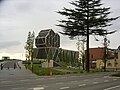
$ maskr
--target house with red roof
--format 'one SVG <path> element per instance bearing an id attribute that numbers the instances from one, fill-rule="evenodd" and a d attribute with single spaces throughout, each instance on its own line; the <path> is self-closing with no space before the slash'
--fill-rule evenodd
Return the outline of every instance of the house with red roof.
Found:
<path id="1" fill-rule="evenodd" d="M 104 54 L 104 50 L 105 52 L 104 47 L 99 47 L 97 48 L 91 48 L 89 49 L 90 55 L 90 68 L 100 68 L 104 67 L 104 61 L 103 63 L 104 59 L 103 61 Z M 120 68 L 120 51 L 118 50 L 111 49 L 107 49 L 107 57 L 106 68 L 117 68 L 115 69 Z"/>

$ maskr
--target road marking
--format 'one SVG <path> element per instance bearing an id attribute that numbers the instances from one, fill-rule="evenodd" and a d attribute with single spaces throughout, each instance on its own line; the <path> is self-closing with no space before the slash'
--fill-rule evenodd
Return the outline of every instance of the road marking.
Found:
<path id="1" fill-rule="evenodd" d="M 109 82 L 109 80 L 105 80 L 104 82 Z"/>
<path id="2" fill-rule="evenodd" d="M 70 76 L 72 77 L 76 77 L 74 78 L 79 77 L 83 77 L 81 76 Z"/>
<path id="3" fill-rule="evenodd" d="M 56 83 L 57 85 L 61 84 L 65 84 L 61 82 L 60 83 Z"/>
<path id="4" fill-rule="evenodd" d="M 93 84 L 98 84 L 100 82 L 93 82 Z"/>
<path id="5" fill-rule="evenodd" d="M 75 83 L 79 81 L 71 81 L 71 83 Z"/>
<path id="6" fill-rule="evenodd" d="M 44 78 L 38 78 L 35 80 L 44 80 Z"/>
<path id="7" fill-rule="evenodd" d="M 104 89 L 105 90 L 109 90 L 117 88 L 119 88 L 120 86 L 119 84 L 118 86 L 116 86 Z"/>
<path id="8" fill-rule="evenodd" d="M 21 80 L 22 79 L 26 79 L 24 78 L 17 78 L 15 79 Z"/>
<path id="9" fill-rule="evenodd" d="M 49 87 L 47 85 L 43 85 L 44 89 L 45 88 Z"/>
<path id="10" fill-rule="evenodd" d="M 94 78 L 94 80 L 100 79 L 98 78 Z"/>
<path id="11" fill-rule="evenodd" d="M 87 75 L 88 77 L 93 75 Z"/>
<path id="12" fill-rule="evenodd" d="M 52 79 L 57 79 L 55 78 L 49 78 Z"/>
<path id="13" fill-rule="evenodd" d="M 102 78 L 108 78 L 110 76 L 105 76 Z"/>
<path id="14" fill-rule="evenodd" d="M 60 88 L 61 90 L 71 88 L 69 87 L 62 87 Z"/>
<path id="15" fill-rule="evenodd" d="M 81 87 L 82 86 L 86 86 L 86 84 L 80 84 L 82 85 L 77 85 Z"/>
<path id="16" fill-rule="evenodd" d="M 78 77 L 76 76 L 70 76 L 73 77 Z"/>
<path id="17" fill-rule="evenodd" d="M 12 90 L 19 90 L 17 89 L 22 90 L 23 90 L 23 88 L 12 88 Z"/>
<path id="18" fill-rule="evenodd" d="M 33 90 L 43 90 L 45 88 L 43 87 L 39 87 L 37 88 L 33 88 Z"/>
<path id="19" fill-rule="evenodd" d="M 118 79 L 113 79 L 115 81 Z"/>
<path id="20" fill-rule="evenodd" d="M 21 88 L 12 88 L 12 90 L 16 90 Z"/>
<path id="21" fill-rule="evenodd" d="M 28 90 L 33 90 L 33 88 L 28 88 Z"/>
<path id="22" fill-rule="evenodd" d="M 66 77 L 60 77 L 63 78 L 68 78 Z"/>
<path id="23" fill-rule="evenodd" d="M 11 81 L 1 81 L 1 83 L 9 83 L 13 81 Z"/>
<path id="24" fill-rule="evenodd" d="M 19 80 L 22 81 L 30 81 L 27 79 L 25 80 Z"/>
<path id="25" fill-rule="evenodd" d="M 37 85 L 37 87 L 41 87 L 43 85 Z"/>
<path id="26" fill-rule="evenodd" d="M 89 81 L 89 79 L 85 79 L 84 81 Z"/>

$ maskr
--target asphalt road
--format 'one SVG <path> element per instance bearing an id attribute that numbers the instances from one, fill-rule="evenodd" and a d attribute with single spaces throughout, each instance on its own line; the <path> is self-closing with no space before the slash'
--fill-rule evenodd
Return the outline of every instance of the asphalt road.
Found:
<path id="1" fill-rule="evenodd" d="M 0 90 L 120 90 L 120 78 L 108 76 L 112 74 L 112 72 L 100 73 L 89 74 L 75 75 L 68 75 L 50 76 L 37 76 L 33 74 L 21 64 L 21 62 L 9 62 L 6 67 L 7 68 L 3 68 L 3 70 L 0 70 Z M 14 69 L 14 64 L 15 63 L 18 63 L 20 67 L 21 65 L 21 69 L 17 67 L 19 66 L 16 64 L 16 69 Z M 9 66 L 9 64 L 11 68 L 8 69 L 7 66 Z M 12 64 L 13 66 L 11 66 Z"/>

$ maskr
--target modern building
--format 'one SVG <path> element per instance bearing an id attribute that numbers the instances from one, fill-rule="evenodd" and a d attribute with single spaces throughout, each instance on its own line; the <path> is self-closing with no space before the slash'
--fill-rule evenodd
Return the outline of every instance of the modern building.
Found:
<path id="1" fill-rule="evenodd" d="M 78 55 L 78 51 L 75 51 L 67 50 L 59 48 L 60 46 L 60 38 L 59 34 L 55 33 L 52 29 L 49 29 L 45 30 L 41 30 L 35 40 L 35 44 L 37 48 L 34 48 L 33 58 L 39 59 L 42 60 L 50 60 L 54 65 L 52 66 L 56 65 L 54 63 L 62 62 L 68 63 L 72 65 L 75 65 L 76 61 L 77 63 Z M 45 61 L 47 62 L 49 61 Z M 46 65 L 48 65 L 47 63 Z"/>
<path id="2" fill-rule="evenodd" d="M 35 40 L 35 44 L 37 48 L 44 47 L 55 47 L 59 48 L 60 46 L 60 36 L 51 29 L 46 29 L 48 30 L 41 30 Z"/>

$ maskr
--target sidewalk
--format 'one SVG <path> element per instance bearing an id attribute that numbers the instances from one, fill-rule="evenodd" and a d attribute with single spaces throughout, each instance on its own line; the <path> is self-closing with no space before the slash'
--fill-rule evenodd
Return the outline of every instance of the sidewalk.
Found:
<path id="1" fill-rule="evenodd" d="M 15 68 L 8 68 L 10 69 L 4 68 L 1 70 L 0 71 L 0 78 L 3 77 L 7 77 L 5 78 L 9 77 L 7 78 L 12 77 L 35 77 L 36 75 L 32 73 L 29 69 L 26 69 L 24 65 L 23 66 L 22 61 L 19 61 L 18 63 L 21 68 L 22 69 L 18 68 L 13 69 Z"/>

